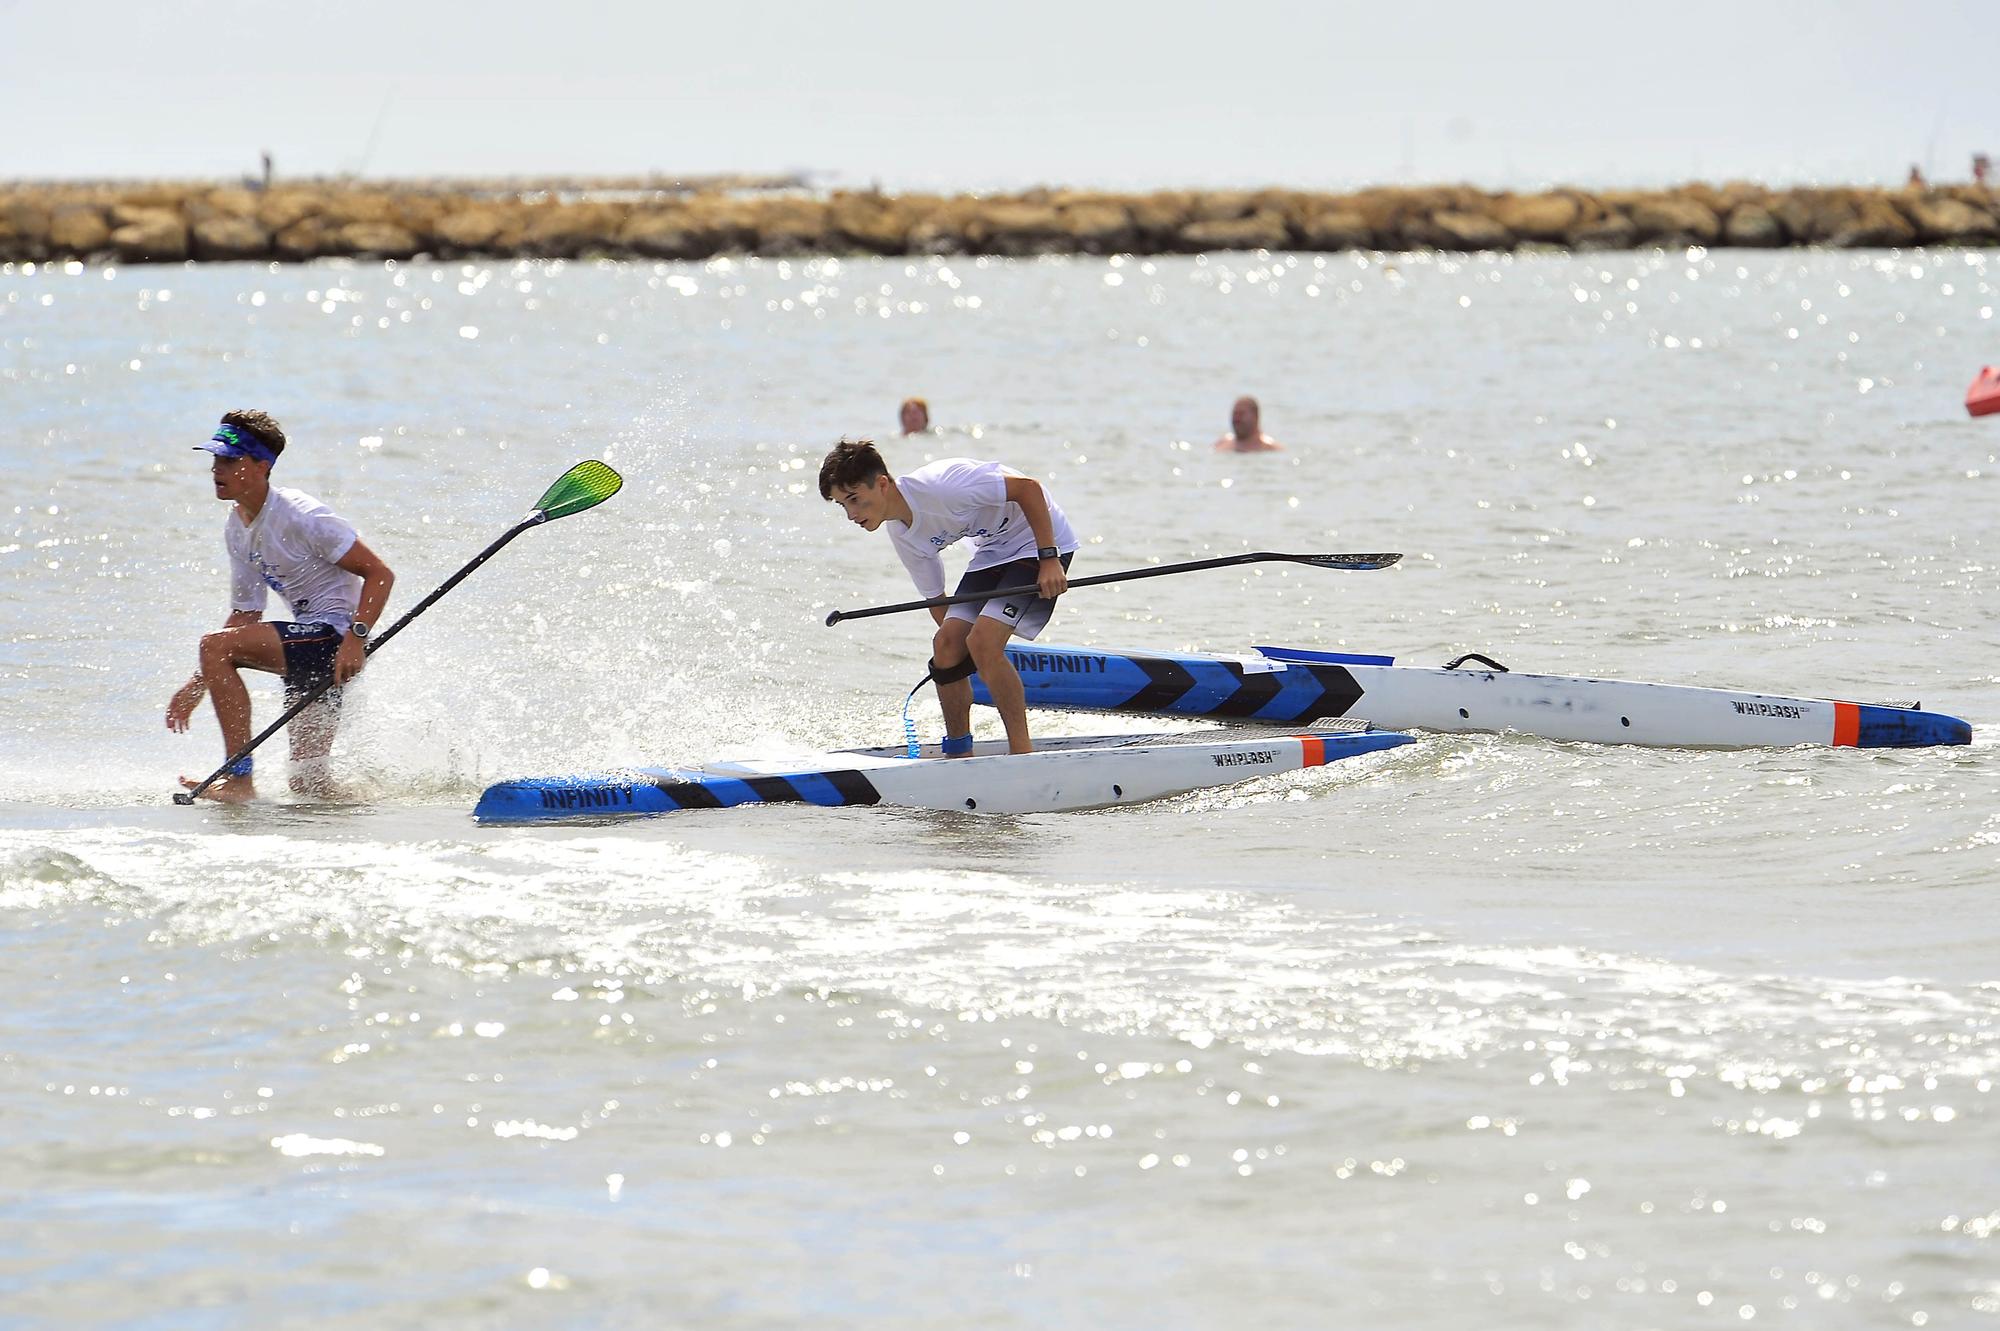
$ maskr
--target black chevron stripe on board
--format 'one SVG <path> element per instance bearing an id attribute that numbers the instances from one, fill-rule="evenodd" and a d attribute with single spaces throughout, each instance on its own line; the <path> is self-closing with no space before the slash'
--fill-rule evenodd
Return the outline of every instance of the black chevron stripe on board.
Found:
<path id="1" fill-rule="evenodd" d="M 1195 686 L 1194 677 L 1185 667 L 1169 659 L 1134 653 L 1127 658 L 1146 675 L 1149 682 L 1119 706 L 1120 711 L 1164 712 Z"/>
<path id="2" fill-rule="evenodd" d="M 670 799 L 681 808 L 722 808 L 722 803 L 713 790 L 702 783 L 671 780 L 658 780 L 653 783 Z"/>
<path id="3" fill-rule="evenodd" d="M 1237 717 L 1251 717 L 1277 696 L 1282 686 L 1283 677 L 1279 672 L 1271 671 L 1247 675 L 1243 667 L 1233 662 L 1225 662 L 1226 667 L 1239 683 L 1237 690 L 1210 710 L 1209 715 Z"/>
<path id="4" fill-rule="evenodd" d="M 874 805 L 880 803 L 881 795 L 871 781 L 861 772 L 852 770 L 825 772 L 824 777 L 838 792 L 846 805 Z"/>
<path id="5" fill-rule="evenodd" d="M 756 776 L 738 778 L 754 791 L 761 802 L 771 803 L 794 802 L 806 802 L 806 797 L 787 776 Z"/>
<path id="6" fill-rule="evenodd" d="M 1324 717 L 1344 717 L 1360 700 L 1365 692 L 1347 669 L 1338 665 L 1312 664 L 1307 667 L 1323 689 L 1323 696 L 1314 702 L 1299 719 L 1307 721 Z"/>

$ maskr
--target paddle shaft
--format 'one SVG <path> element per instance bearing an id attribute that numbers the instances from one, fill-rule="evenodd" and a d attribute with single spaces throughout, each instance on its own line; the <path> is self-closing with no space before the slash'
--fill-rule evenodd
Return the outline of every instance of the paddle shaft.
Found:
<path id="1" fill-rule="evenodd" d="M 370 656 L 512 540 L 522 533 L 549 520 L 545 512 L 537 510 L 497 539 L 383 632 L 366 643 L 364 653 Z M 173 796 L 175 804 L 189 805 L 240 760 L 246 757 L 334 686 L 334 680 L 329 676 L 225 761 L 223 765 L 196 786 Z"/>
<path id="2" fill-rule="evenodd" d="M 1294 562 L 1336 567 L 1322 562 L 1342 556 L 1307 555 L 1267 552 L 1253 552 L 1239 555 L 1200 560 L 1070 579 L 1067 585 L 1072 588 L 1134 580 L 1257 562 Z M 844 620 L 866 618 L 914 610 L 1001 599 L 1039 593 L 1039 587 L 1033 584 L 988 592 L 970 593 L 911 601 L 859 610 L 830 612 L 825 622 L 830 627 Z M 1353 565 L 1358 568 L 1378 567 L 1371 563 Z M 1369 556 L 1356 558 L 1383 559 L 1387 557 Z"/>

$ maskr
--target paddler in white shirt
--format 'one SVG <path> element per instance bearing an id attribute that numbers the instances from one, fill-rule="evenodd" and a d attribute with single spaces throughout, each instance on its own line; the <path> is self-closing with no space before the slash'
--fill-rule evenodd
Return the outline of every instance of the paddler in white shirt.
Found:
<path id="1" fill-rule="evenodd" d="M 1056 600 L 1068 586 L 1066 573 L 1078 543 L 1062 511 L 1040 482 L 999 463 L 960 458 L 941 459 L 894 478 L 871 441 L 842 441 L 825 456 L 818 481 L 823 499 L 838 503 L 848 519 L 868 531 L 886 528 L 919 593 L 927 599 L 944 596 L 945 574 L 939 551 L 961 540 L 970 540 L 974 551 L 955 592 L 965 594 L 1033 586 L 1037 593 L 930 609 L 937 628 L 933 640 L 931 669 L 945 723 L 944 754 L 957 757 L 972 751 L 970 676 L 976 669 L 1002 719 L 1012 754 L 1032 752 L 1023 685 L 1004 649 L 1014 635 L 1032 641 L 1049 621 Z"/>
<path id="2" fill-rule="evenodd" d="M 289 725 L 292 792 L 323 797 L 333 792 L 326 762 L 338 720 L 340 688 L 365 667 L 367 637 L 386 604 L 394 579 L 393 571 L 359 539 L 353 527 L 318 500 L 301 491 L 271 486 L 271 471 L 287 440 L 277 421 L 263 411 L 241 410 L 226 413 L 210 442 L 194 446 L 213 455 L 211 470 L 215 497 L 233 504 L 225 520 L 224 539 L 231 569 L 231 611 L 222 629 L 201 638 L 197 673 L 172 697 L 165 716 L 168 729 L 184 733 L 205 692 L 212 697 L 227 760 L 251 740 L 251 700 L 239 671 L 245 667 L 283 676 L 288 707 L 330 678 L 336 686 Z M 202 796 L 237 804 L 255 798 L 251 756 L 246 755 Z M 262 616 L 271 591 L 277 592 L 295 616 L 292 622 L 266 622 Z M 182 784 L 192 789 L 200 782 L 183 776 Z"/>

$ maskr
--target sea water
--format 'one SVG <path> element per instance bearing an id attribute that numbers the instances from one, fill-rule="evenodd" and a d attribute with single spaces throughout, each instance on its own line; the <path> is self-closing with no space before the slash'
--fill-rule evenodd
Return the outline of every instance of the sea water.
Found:
<path id="1" fill-rule="evenodd" d="M 2000 425 L 1964 416 L 1963 386 L 2000 352 L 2000 253 L 1672 251 L 1576 256 L 1318 256 L 0 268 L 0 1325 L 77 1327 L 934 1326 L 1963 1326 L 2000 1314 L 2000 779 L 1994 613 Z M 1673 751 L 1465 735 L 1137 808 L 1017 818 L 781 805 L 576 828 L 479 828 L 467 814 L 484 784 L 507 777 L 900 742 L 901 699 L 925 669 L 927 616 L 821 621 L 913 593 L 885 538 L 859 532 L 816 494 L 818 460 L 838 438 L 874 437 L 898 470 L 946 455 L 1000 459 L 1048 483 L 1082 539 L 1076 576 L 1253 550 L 1406 552 L 1393 571 L 1347 574 L 1272 563 L 1074 591 L 1045 640 L 1153 650 L 1287 644 L 1433 664 L 1474 649 L 1519 668 L 1924 704 L 1974 721 L 1971 749 Z M 287 797 L 282 740 L 259 751 L 259 805 L 176 808 L 168 794 L 223 759 L 210 712 L 177 737 L 162 714 L 228 607 L 222 520 L 198 446 L 229 407 L 269 409 L 291 435 L 275 479 L 330 502 L 397 571 L 391 621 L 512 525 L 570 464 L 597 456 L 627 478 L 612 501 L 520 537 L 386 647 L 350 693 L 335 755 L 348 801 Z M 1240 393 L 1258 395 L 1280 454 L 1214 451 Z M 1044 734 L 1144 729 L 1144 719 L 1047 716 Z M 896 405 L 928 397 L 935 431 L 895 437 Z"/>

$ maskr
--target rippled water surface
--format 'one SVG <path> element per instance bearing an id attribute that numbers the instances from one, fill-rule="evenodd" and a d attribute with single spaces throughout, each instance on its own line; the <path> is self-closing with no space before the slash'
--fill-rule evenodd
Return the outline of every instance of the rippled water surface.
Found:
<path id="1" fill-rule="evenodd" d="M 2000 424 L 1964 416 L 1964 384 L 2000 354 L 2000 254 L 1687 252 L 1592 256 L 1211 258 L 0 269 L 0 844 L 0 1323 L 39 1326 L 1508 1326 L 1983 1326 L 2000 1316 L 2000 786 L 1993 621 Z M 477 829 L 466 811 L 498 777 L 893 741 L 928 635 L 910 616 L 822 627 L 824 613 L 912 595 L 889 549 L 818 499 L 817 460 L 836 437 L 876 435 L 898 467 L 945 455 L 997 456 L 1051 483 L 1084 541 L 1076 574 L 1253 549 L 1406 551 L 1396 570 L 1356 575 L 1271 564 L 1075 591 L 1047 639 L 1154 649 L 1282 644 L 1391 653 L 1424 665 L 1473 649 L 1526 669 L 1909 701 L 1973 720 L 1970 750 L 1646 751 L 1450 735 L 1333 767 L 1118 811 L 1011 818 L 773 806 L 578 829 Z M 400 612 L 508 527 L 571 462 L 602 456 L 628 478 L 603 508 L 524 535 L 383 651 L 353 694 L 336 756 L 356 802 L 176 809 L 166 792 L 221 760 L 211 719 L 175 737 L 160 717 L 227 605 L 220 523 L 198 444 L 223 409 L 273 410 L 293 438 L 278 478 L 328 499 L 397 568 Z M 1257 393 L 1283 454 L 1219 456 L 1208 447 L 1237 393 Z M 928 397 L 938 431 L 894 439 L 896 402 Z M 1144 725 L 1051 715 L 1048 733 Z"/>

